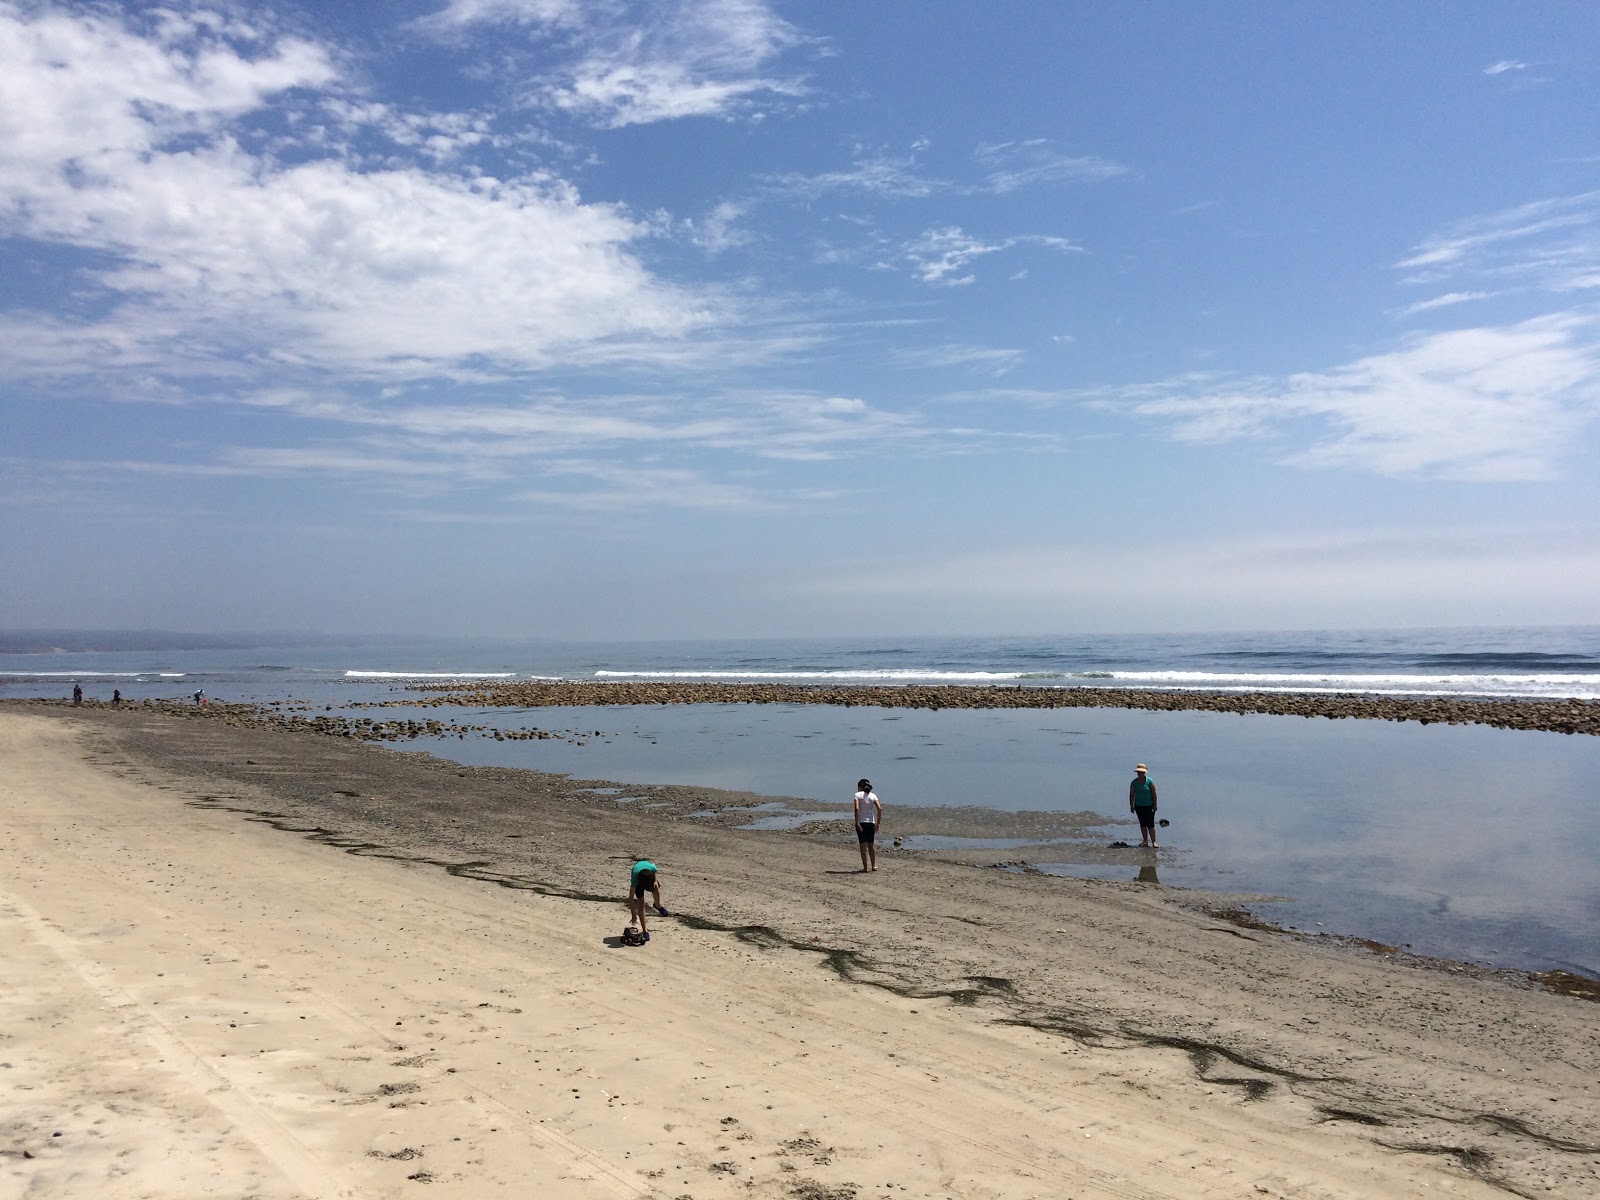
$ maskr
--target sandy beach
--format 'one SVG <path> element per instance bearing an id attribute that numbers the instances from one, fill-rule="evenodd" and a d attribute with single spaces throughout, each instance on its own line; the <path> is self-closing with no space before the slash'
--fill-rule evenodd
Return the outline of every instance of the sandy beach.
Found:
<path id="1" fill-rule="evenodd" d="M 39 1197 L 335 1196 L 766 1197 L 1186 1197 L 1591 1196 L 1600 1192 L 1600 1009 L 1528 979 L 1228 921 L 1229 897 L 1009 872 L 888 852 L 878 873 L 864 876 L 838 832 L 755 833 L 685 816 L 707 802 L 706 789 L 630 787 L 644 802 L 619 807 L 567 777 L 459 764 L 262 725 L 179 719 L 155 710 L 0 707 L 0 793 L 8 836 L 0 853 L 0 916 L 7 948 L 0 1025 L 0 1195 Z M 670 917 L 654 918 L 649 946 L 620 948 L 625 870 L 635 853 L 658 861 Z"/>

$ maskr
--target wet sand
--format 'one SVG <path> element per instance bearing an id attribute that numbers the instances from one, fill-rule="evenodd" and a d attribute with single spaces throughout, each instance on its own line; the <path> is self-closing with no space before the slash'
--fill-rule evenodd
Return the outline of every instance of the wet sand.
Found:
<path id="1" fill-rule="evenodd" d="M 1011 872 L 885 850 L 877 874 L 857 873 L 855 849 L 829 821 L 799 833 L 754 833 L 688 814 L 766 800 L 700 788 L 628 786 L 619 805 L 594 781 L 458 764 L 246 719 L 185 719 L 157 710 L 0 705 L 0 795 L 9 836 L 0 855 L 0 916 L 8 949 L 0 1026 L 0 1181 L 41 1196 L 338 1195 L 495 1195 L 717 1197 L 1018 1196 L 1590 1196 L 1600 1191 L 1600 1032 L 1593 1004 L 1524 975 L 1419 959 L 1338 939 L 1309 939 L 1232 919 L 1237 898 Z M 667 906 L 646 948 L 619 949 L 625 869 L 636 852 L 660 862 Z"/>

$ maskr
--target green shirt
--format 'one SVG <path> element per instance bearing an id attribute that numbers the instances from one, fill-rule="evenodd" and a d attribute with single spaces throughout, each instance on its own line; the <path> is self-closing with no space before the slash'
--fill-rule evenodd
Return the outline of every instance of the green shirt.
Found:
<path id="1" fill-rule="evenodd" d="M 636 886 L 641 874 L 648 871 L 653 873 L 658 870 L 657 865 L 648 860 L 640 860 L 634 864 L 631 873 L 631 883 Z"/>
<path id="2" fill-rule="evenodd" d="M 1156 802 L 1153 781 L 1147 776 L 1139 776 L 1132 781 L 1130 787 L 1130 795 L 1136 807 L 1152 807 Z"/>

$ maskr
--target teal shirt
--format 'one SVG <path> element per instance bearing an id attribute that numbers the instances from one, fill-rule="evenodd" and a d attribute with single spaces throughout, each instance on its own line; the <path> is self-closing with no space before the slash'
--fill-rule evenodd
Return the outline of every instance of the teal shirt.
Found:
<path id="1" fill-rule="evenodd" d="M 1136 807 L 1151 807 L 1156 803 L 1153 782 L 1149 776 L 1136 778 L 1130 784 L 1130 795 Z"/>
<path id="2" fill-rule="evenodd" d="M 641 860 L 634 864 L 631 873 L 631 883 L 636 886 L 640 876 L 644 871 L 654 872 L 658 871 L 657 865 L 648 860 Z"/>

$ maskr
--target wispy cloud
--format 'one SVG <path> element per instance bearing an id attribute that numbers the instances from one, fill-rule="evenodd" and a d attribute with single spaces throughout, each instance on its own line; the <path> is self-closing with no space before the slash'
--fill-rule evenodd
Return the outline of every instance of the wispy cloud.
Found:
<path id="1" fill-rule="evenodd" d="M 907 347 L 896 350 L 891 359 L 898 365 L 920 368 L 940 369 L 965 366 L 990 370 L 997 374 L 1002 374 L 1019 365 L 1024 357 L 1023 352 L 1018 349 L 977 346 L 957 343 L 922 347 Z"/>
<path id="2" fill-rule="evenodd" d="M 914 148 L 911 153 L 899 154 L 857 145 L 852 151 L 850 166 L 838 170 L 813 174 L 786 173 L 766 177 L 765 186 L 766 193 L 789 199 L 812 199 L 825 194 L 837 192 L 861 193 L 892 198 L 921 198 L 952 190 L 953 183 L 925 174 L 917 155 L 921 147 Z"/>
<path id="3" fill-rule="evenodd" d="M 892 198 L 924 198 L 941 194 L 964 195 L 1005 194 L 1027 187 L 1052 183 L 1095 183 L 1130 175 L 1130 169 L 1120 163 L 1094 156 L 1064 154 L 1045 139 L 979 145 L 971 156 L 979 172 L 978 178 L 948 178 L 929 173 L 922 161 L 930 143 L 920 138 L 905 153 L 860 145 L 853 147 L 849 167 L 812 174 L 789 173 L 768 177 L 768 190 L 790 197 L 811 198 L 832 192 L 859 193 Z"/>
<path id="4" fill-rule="evenodd" d="M 1600 286 L 1600 190 L 1529 203 L 1467 220 L 1423 241 L 1396 266 L 1409 273 L 1409 282 L 1436 283 L 1445 279 L 1478 277 L 1554 292 L 1568 292 Z"/>
<path id="5" fill-rule="evenodd" d="M 370 492 L 438 495 L 469 490 L 505 501 L 602 511 L 656 506 L 758 510 L 833 504 L 842 494 L 835 488 L 795 485 L 782 465 L 845 463 L 871 456 L 935 456 L 1060 449 L 1060 438 L 1052 433 L 1014 432 L 963 424 L 935 424 L 921 414 L 888 410 L 858 396 L 780 389 L 684 394 L 621 394 L 574 399 L 546 393 L 504 403 L 408 401 L 398 395 L 366 400 L 322 391 L 279 388 L 235 397 L 233 402 L 286 420 L 275 427 L 290 430 L 292 444 L 176 449 L 168 459 L 34 460 L 29 467 L 44 480 L 56 477 L 105 482 L 119 474 L 182 477 L 318 478 Z M 1000 367 L 1013 352 L 954 347 L 942 358 Z"/>
<path id="6" fill-rule="evenodd" d="M 612 128 L 692 117 L 760 115 L 759 101 L 801 96 L 806 89 L 798 77 L 774 74 L 769 68 L 785 53 L 807 40 L 761 0 L 472 0 L 454 0 L 447 8 L 417 23 L 421 30 L 455 35 L 482 26 L 516 26 L 538 42 L 543 63 L 529 98 L 597 125 Z"/>
<path id="7" fill-rule="evenodd" d="M 276 391 L 246 398 L 245 403 L 295 418 L 298 444 L 283 446 L 222 446 L 189 460 L 175 452 L 172 459 L 35 460 L 27 465 L 39 478 L 91 479 L 101 484 L 118 475 L 183 478 L 320 478 L 375 492 L 436 495 L 489 485 L 501 501 L 592 511 L 649 510 L 662 507 L 755 511 L 831 503 L 841 493 L 779 482 L 778 463 L 824 463 L 878 451 L 944 453 L 981 444 L 985 431 L 936 429 L 911 416 L 877 409 L 857 397 L 781 392 L 725 395 L 712 404 L 671 397 L 616 396 L 577 403 L 545 396 L 520 404 L 375 404 L 315 393 Z"/>
<path id="8" fill-rule="evenodd" d="M 666 508 L 741 512 L 771 511 L 787 507 L 788 498 L 755 486 L 711 479 L 702 472 L 688 468 L 639 467 L 592 461 L 566 461 L 548 465 L 545 472 L 553 481 L 566 481 L 564 486 L 536 488 L 511 494 L 507 500 L 591 512 L 645 511 Z"/>
<path id="9" fill-rule="evenodd" d="M 1393 476 L 1416 476 L 1492 482 L 1541 480 L 1555 476 L 1575 435 L 1600 415 L 1600 321 L 1563 314 L 1507 326 L 1467 329 L 1415 337 L 1394 352 L 1367 357 L 1331 371 L 1243 381 L 1181 380 L 1126 394 L 1123 399 L 1142 415 L 1168 422 L 1174 436 L 1188 441 L 1222 441 L 1245 437 L 1290 440 L 1305 421 L 1330 431 L 1305 448 L 1284 453 L 1281 460 L 1291 465 L 1353 469 Z"/>
<path id="10" fill-rule="evenodd" d="M 1517 60 L 1502 59 L 1484 68 L 1482 73 L 1489 76 L 1494 76 L 1516 71 L 1527 70 L 1528 64 Z"/>
<path id="11" fill-rule="evenodd" d="M 1401 316 L 1409 316 L 1491 297 L 1491 293 L 1479 291 L 1463 291 L 1446 293 L 1427 300 L 1416 302 L 1399 311 Z"/>
<path id="12" fill-rule="evenodd" d="M 863 446 L 926 436 L 928 432 L 913 418 L 878 408 L 859 398 L 798 391 L 771 390 L 687 395 L 589 395 L 578 401 L 558 395 L 538 395 L 512 403 L 375 403 L 313 393 L 276 391 L 246 398 L 246 404 L 283 411 L 308 420 L 335 423 L 398 440 L 426 453 L 505 458 L 590 454 L 606 449 L 636 447 L 660 453 L 675 449 L 736 451 L 756 457 L 825 458 L 845 456 Z"/>
<path id="13" fill-rule="evenodd" d="M 975 160 L 984 173 L 986 189 L 998 194 L 1005 194 L 1024 187 L 1048 183 L 1096 183 L 1131 175 L 1130 169 L 1121 163 L 1095 156 L 1062 154 L 1045 138 L 978 146 L 974 153 Z"/>
<path id="14" fill-rule="evenodd" d="M 451 0 L 446 7 L 415 22 L 419 28 L 436 30 L 459 29 L 485 24 L 509 24 L 551 27 L 566 25 L 581 25 L 585 19 L 585 11 L 608 10 L 615 12 L 615 5 L 602 0 Z"/>
<path id="15" fill-rule="evenodd" d="M 903 248 L 902 255 L 920 281 L 946 286 L 958 286 L 973 283 L 976 277 L 967 272 L 967 267 L 979 258 L 1024 245 L 1040 246 L 1063 252 L 1080 252 L 1081 248 L 1063 238 L 1044 235 L 1013 236 L 996 241 L 985 241 L 966 233 L 956 225 L 928 230 Z"/>
<path id="16" fill-rule="evenodd" d="M 706 216 L 691 224 L 691 241 L 714 256 L 734 247 L 747 244 L 753 240 L 752 234 L 738 225 L 745 215 L 746 207 L 734 202 L 723 202 L 714 206 Z"/>

